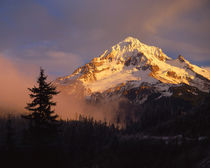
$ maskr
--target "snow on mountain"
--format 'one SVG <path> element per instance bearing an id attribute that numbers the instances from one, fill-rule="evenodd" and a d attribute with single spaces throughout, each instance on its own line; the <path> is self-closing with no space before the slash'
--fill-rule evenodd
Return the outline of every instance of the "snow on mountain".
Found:
<path id="1" fill-rule="evenodd" d="M 163 93 L 162 96 L 170 96 L 169 87 L 173 85 L 184 84 L 196 87 L 201 91 L 208 92 L 210 88 L 210 73 L 206 70 L 192 64 L 181 56 L 176 59 L 172 59 L 165 54 L 163 52 L 160 48 L 153 46 L 149 46 L 141 42 L 137 39 L 132 37 L 127 37 L 126 39 L 107 50 L 100 56 L 93 59 L 87 64 L 76 69 L 71 75 L 63 77 L 58 78 L 56 82 L 59 86 L 66 87 L 70 94 L 71 93 L 70 89 L 74 88 L 73 90 L 78 88 L 77 86 L 83 86 L 85 91 L 84 95 L 90 95 L 98 92 L 102 93 L 113 88 L 129 83 L 129 87 L 132 88 L 138 87 L 142 85 L 142 83 L 147 83 L 153 85 L 159 91 Z"/>

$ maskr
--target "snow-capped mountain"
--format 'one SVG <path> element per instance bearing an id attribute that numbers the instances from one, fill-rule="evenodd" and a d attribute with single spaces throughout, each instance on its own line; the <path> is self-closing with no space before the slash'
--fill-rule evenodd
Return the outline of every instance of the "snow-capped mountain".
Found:
<path id="1" fill-rule="evenodd" d="M 75 94 L 87 97 L 98 95 L 107 97 L 114 94 L 118 96 L 127 95 L 131 90 L 135 90 L 135 93 L 139 99 L 134 99 L 139 103 L 143 103 L 151 93 L 159 93 L 157 97 L 170 96 L 174 93 L 174 89 L 178 86 L 185 86 L 191 88 L 187 90 L 195 95 L 199 92 L 209 92 L 210 88 L 210 72 L 192 64 L 180 55 L 176 60 L 169 57 L 158 47 L 146 45 L 135 38 L 127 37 L 126 39 L 107 50 L 101 55 L 93 59 L 88 63 L 78 68 L 70 75 L 63 77 L 61 77 L 56 80 L 56 84 L 63 89 L 69 94 Z M 181 95 L 182 93 L 177 93 Z"/>

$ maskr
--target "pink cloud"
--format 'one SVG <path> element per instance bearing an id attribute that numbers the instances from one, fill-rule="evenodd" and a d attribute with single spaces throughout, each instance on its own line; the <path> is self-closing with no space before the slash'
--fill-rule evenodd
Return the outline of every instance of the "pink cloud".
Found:
<path id="1" fill-rule="evenodd" d="M 28 93 L 27 88 L 33 86 L 33 83 L 35 79 L 31 76 L 28 74 L 33 74 L 29 72 L 30 71 L 32 72 L 32 70 L 26 67 L 24 67 L 28 69 L 28 72 L 24 72 L 20 71 L 20 69 L 11 61 L 5 58 L 4 55 L 0 54 L 0 81 L 1 85 L 0 90 L 1 95 L 0 98 L 0 108 L 5 110 L 10 113 L 21 112 L 23 112 L 27 101 L 28 101 Z M 23 68 L 22 70 L 25 68 L 21 67 Z"/>

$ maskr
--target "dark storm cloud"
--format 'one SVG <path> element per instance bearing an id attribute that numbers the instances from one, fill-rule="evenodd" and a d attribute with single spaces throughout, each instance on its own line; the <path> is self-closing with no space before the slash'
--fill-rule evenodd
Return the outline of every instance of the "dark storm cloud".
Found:
<path id="1" fill-rule="evenodd" d="M 0 52 L 16 59 L 22 60 L 26 62 L 33 62 L 38 65 L 42 64 L 54 73 L 55 69 L 62 72 L 71 71 L 77 66 L 100 54 L 106 49 L 128 36 L 133 36 L 148 44 L 159 46 L 170 56 L 175 57 L 179 54 L 183 55 L 188 59 L 195 63 L 209 65 L 210 63 L 210 51 L 209 47 L 210 39 L 210 23 L 209 19 L 210 13 L 210 5 L 208 0 L 177 0 L 175 1 L 167 0 L 94 0 L 19 0 L 2 0 L 0 3 Z"/>

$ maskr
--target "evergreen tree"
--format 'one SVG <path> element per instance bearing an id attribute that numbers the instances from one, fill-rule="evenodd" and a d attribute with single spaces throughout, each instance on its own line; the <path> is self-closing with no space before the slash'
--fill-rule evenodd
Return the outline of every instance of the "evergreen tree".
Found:
<path id="1" fill-rule="evenodd" d="M 35 136 L 44 134 L 46 137 L 46 131 L 48 134 L 56 131 L 57 127 L 57 120 L 58 115 L 55 114 L 54 110 L 52 110 L 52 106 L 56 106 L 56 102 L 52 101 L 53 96 L 58 94 L 60 92 L 56 91 L 56 87 L 52 85 L 52 82 L 46 82 L 47 76 L 45 76 L 44 71 L 41 67 L 40 69 L 40 75 L 37 81 L 38 86 L 34 86 L 33 88 L 29 88 L 30 93 L 29 95 L 32 100 L 32 102 L 31 103 L 27 103 L 26 109 L 31 113 L 27 115 L 23 115 L 22 117 L 26 119 L 30 120 L 30 126 L 31 130 L 30 131 L 36 134 Z"/>

